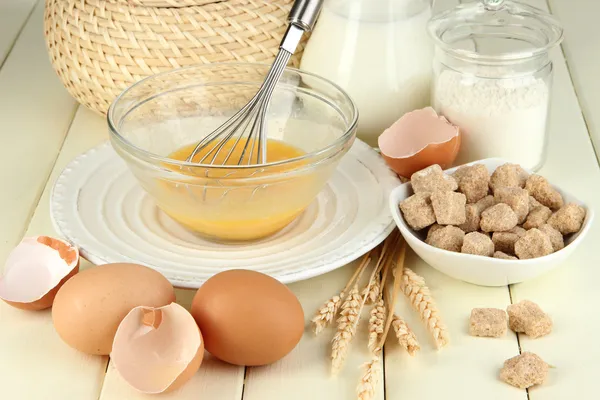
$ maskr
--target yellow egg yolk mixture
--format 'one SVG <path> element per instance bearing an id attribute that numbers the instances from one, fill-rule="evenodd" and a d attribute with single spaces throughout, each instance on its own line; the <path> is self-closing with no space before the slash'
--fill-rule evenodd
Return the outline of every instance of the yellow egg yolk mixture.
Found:
<path id="1" fill-rule="evenodd" d="M 292 164 L 287 163 L 282 166 L 228 168 L 185 167 L 166 165 L 170 169 L 175 169 L 180 173 L 197 178 L 186 183 L 182 180 L 178 181 L 164 180 L 161 186 L 166 188 L 170 193 L 159 193 L 159 207 L 179 223 L 192 230 L 213 238 L 225 240 L 250 240 L 266 237 L 282 229 L 296 218 L 312 200 L 315 191 L 309 188 L 317 183 L 310 174 L 294 174 L 291 170 L 303 165 L 307 162 L 301 160 Z M 249 149 L 240 164 L 240 159 L 243 149 L 243 142 L 236 144 L 236 139 L 229 139 L 222 147 L 214 161 L 212 152 L 201 164 L 223 165 L 225 158 L 229 155 L 226 165 L 248 165 Z M 266 142 L 268 163 L 293 159 L 306 154 L 297 148 L 278 140 L 270 139 Z M 195 148 L 196 143 L 185 146 L 171 153 L 166 157 L 174 160 L 185 161 Z M 193 162 L 199 162 L 210 150 L 204 149 L 194 156 Z M 256 149 L 251 157 L 256 161 Z M 281 176 L 287 172 L 291 174 Z"/>

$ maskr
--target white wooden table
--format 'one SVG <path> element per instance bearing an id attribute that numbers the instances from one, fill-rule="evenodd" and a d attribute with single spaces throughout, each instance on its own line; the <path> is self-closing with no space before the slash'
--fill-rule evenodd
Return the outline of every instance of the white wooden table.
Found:
<path id="1" fill-rule="evenodd" d="M 414 359 L 390 346 L 384 357 L 385 377 L 379 388 L 379 399 L 462 399 L 542 400 L 580 398 L 587 399 L 600 398 L 600 343 L 595 337 L 600 324 L 596 309 L 600 304 L 600 253 L 594 245 L 600 241 L 600 228 L 594 225 L 587 240 L 566 264 L 554 272 L 534 281 L 509 287 L 483 288 L 456 281 L 438 273 L 409 252 L 407 264 L 427 279 L 450 330 L 452 343 L 439 353 L 435 351 L 423 327 L 403 300 L 397 308 L 421 338 L 422 350 Z M 72 158 L 108 138 L 104 119 L 79 106 L 62 87 L 50 66 L 43 40 L 43 0 L 0 0 L 0 219 L 0 261 L 25 235 L 54 234 L 49 215 L 48 198 L 54 179 Z M 552 9 L 565 25 L 567 39 L 555 55 L 555 80 L 548 160 L 541 173 L 595 207 L 600 207 L 600 171 L 593 145 L 600 146 L 600 81 L 600 26 L 597 22 L 600 3 L 587 0 L 528 0 L 536 6 Z M 107 358 L 87 356 L 70 349 L 59 338 L 53 329 L 50 312 L 29 313 L 14 309 L 0 302 L 0 399 L 122 400 L 151 398 L 136 393 L 125 384 Z M 352 399 L 361 372 L 360 365 L 368 359 L 365 335 L 358 335 L 344 370 L 336 379 L 329 376 L 328 337 L 317 337 L 307 332 L 294 352 L 273 366 L 246 369 L 227 365 L 208 357 L 195 377 L 179 391 L 162 397 L 166 399 L 264 400 L 275 399 Z M 539 303 L 554 318 L 555 330 L 550 336 L 535 340 L 508 334 L 504 339 L 489 340 L 467 336 L 467 323 L 470 310 L 479 306 L 503 308 L 522 299 L 529 299 Z M 497 375 L 504 360 L 521 351 L 533 351 L 555 366 L 546 385 L 525 392 L 500 382 Z M 291 285 L 303 304 L 308 319 L 323 300 L 337 291 L 354 269 L 348 266 L 318 278 Z M 178 301 L 187 306 L 194 292 L 178 291 Z M 436 8 L 446 8 L 456 4 L 457 0 L 440 0 Z"/>

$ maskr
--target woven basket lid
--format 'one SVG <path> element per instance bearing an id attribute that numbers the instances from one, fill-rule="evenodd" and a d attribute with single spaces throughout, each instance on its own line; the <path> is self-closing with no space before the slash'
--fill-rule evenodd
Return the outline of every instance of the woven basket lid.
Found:
<path id="1" fill-rule="evenodd" d="M 132 5 L 144 7 L 161 8 L 178 8 L 198 6 L 202 6 L 214 3 L 219 3 L 224 1 L 222 0 L 119 0 L 120 1 Z"/>

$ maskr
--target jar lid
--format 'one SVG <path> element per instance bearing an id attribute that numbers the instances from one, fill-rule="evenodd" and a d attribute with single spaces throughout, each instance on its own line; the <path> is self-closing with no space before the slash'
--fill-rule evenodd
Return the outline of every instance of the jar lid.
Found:
<path id="1" fill-rule="evenodd" d="M 428 24 L 428 31 L 439 47 L 459 57 L 475 59 L 483 62 L 488 61 L 516 61 L 531 58 L 547 52 L 552 48 L 560 43 L 563 37 L 563 29 L 558 20 L 544 10 L 513 0 L 480 0 L 475 2 L 468 3 L 439 14 L 431 18 Z"/>

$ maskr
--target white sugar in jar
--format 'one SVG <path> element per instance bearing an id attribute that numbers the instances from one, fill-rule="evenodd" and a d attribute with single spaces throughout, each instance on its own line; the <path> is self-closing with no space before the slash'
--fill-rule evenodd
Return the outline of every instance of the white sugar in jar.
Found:
<path id="1" fill-rule="evenodd" d="M 459 127 L 462 134 L 461 147 L 456 163 L 461 164 L 485 158 L 503 158 L 535 171 L 544 164 L 547 141 L 547 124 L 550 102 L 553 68 L 548 52 L 562 40 L 562 28 L 553 17 L 539 9 L 508 0 L 483 0 L 479 2 L 466 4 L 436 16 L 430 20 L 428 28 L 436 43 L 432 103 L 437 112 Z"/>

